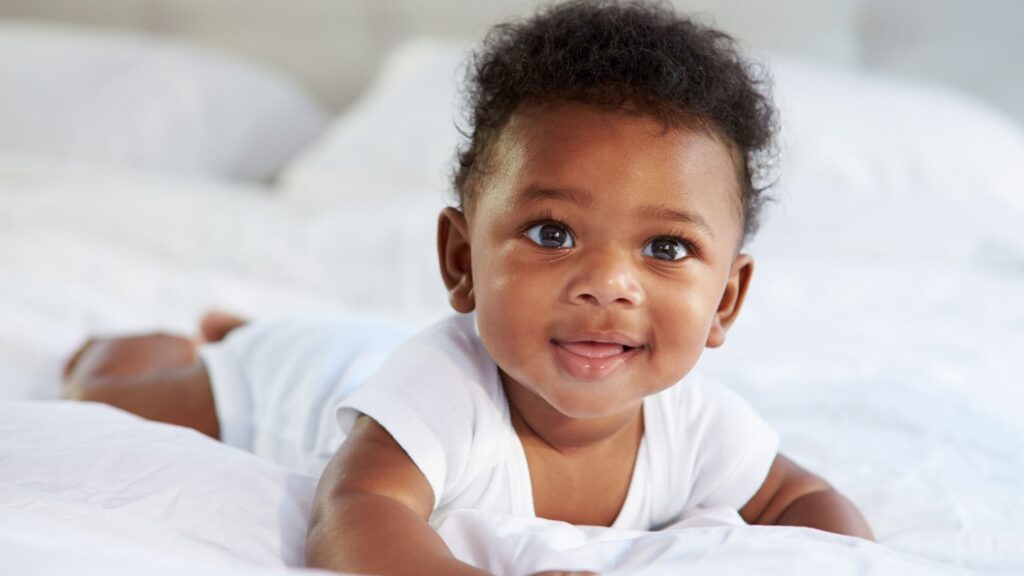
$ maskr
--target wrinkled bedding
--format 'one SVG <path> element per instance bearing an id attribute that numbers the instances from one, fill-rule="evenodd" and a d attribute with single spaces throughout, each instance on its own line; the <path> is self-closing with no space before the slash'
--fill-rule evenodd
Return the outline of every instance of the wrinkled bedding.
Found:
<path id="1" fill-rule="evenodd" d="M 105 406 L 73 403 L 0 402 L 0 457 L 6 473 L 0 474 L 0 565 L 12 573 L 161 573 L 230 574 L 295 571 L 301 562 L 305 524 L 316 479 L 284 468 L 208 439 L 190 430 L 148 422 Z M 610 574 L 669 573 L 683 568 L 698 574 L 757 571 L 813 573 L 841 565 L 841 572 L 921 574 L 960 573 L 952 564 L 935 562 L 938 555 L 923 549 L 915 553 L 808 529 L 744 527 L 733 511 L 710 511 L 664 531 L 652 533 L 575 526 L 542 520 L 507 517 L 472 511 L 455 512 L 440 521 L 439 532 L 458 557 L 501 574 L 527 574 L 537 570 L 565 567 L 598 569 Z M 940 524 L 917 535 L 935 538 L 945 527 Z M 973 569 L 985 568 L 976 555 L 970 564 Z"/>
<path id="2" fill-rule="evenodd" d="M 286 204 L 261 189 L 220 182 L 88 169 L 72 170 L 9 162 L 0 165 L 0 460 L 0 573 L 151 573 L 230 574 L 299 571 L 307 512 L 315 480 L 182 429 L 146 422 L 108 407 L 48 401 L 59 397 L 59 363 L 87 333 L 155 329 L 190 331 L 199 312 L 215 305 L 256 317 L 335 309 L 369 310 L 419 326 L 444 313 L 446 304 L 433 259 L 435 196 L 354 201 L 332 210 Z M 878 535 L 878 545 L 804 529 L 747 527 L 713 513 L 667 533 L 630 533 L 466 512 L 446 518 L 439 529 L 456 555 L 508 575 L 548 568 L 591 568 L 613 573 L 940 573 L 1012 573 L 1024 570 L 1024 429 L 1020 415 L 1024 336 L 1024 255 L 1013 237 L 998 236 L 992 259 L 878 251 L 879 238 L 867 253 L 808 243 L 795 221 L 780 211 L 774 221 L 785 233 L 768 232 L 750 248 L 758 263 L 750 299 L 725 348 L 706 353 L 700 366 L 741 392 L 781 434 L 783 451 L 834 483 L 860 505 Z M 957 234 L 969 240 L 973 230 L 965 224 Z"/>

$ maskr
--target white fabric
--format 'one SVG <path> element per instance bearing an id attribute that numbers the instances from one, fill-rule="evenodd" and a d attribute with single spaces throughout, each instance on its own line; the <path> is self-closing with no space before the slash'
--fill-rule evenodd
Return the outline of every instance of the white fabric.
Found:
<path id="1" fill-rule="evenodd" d="M 274 199 L 266 188 L 217 180 L 83 166 L 71 168 L 51 163 L 0 158 L 0 352 L 0 399 L 52 399 L 59 395 L 58 379 L 61 362 L 86 336 L 157 329 L 194 334 L 198 317 L 209 308 L 225 308 L 248 317 L 264 319 L 350 309 L 423 327 L 447 312 L 446 292 L 437 274 L 433 201 L 407 200 L 398 205 L 372 199 L 328 209 L 302 210 Z"/>
<path id="2" fill-rule="evenodd" d="M 281 175 L 280 186 L 289 198 L 306 204 L 320 205 L 362 197 L 371 189 L 378 196 L 394 196 L 414 190 L 431 194 L 440 204 L 446 190 L 450 189 L 449 181 L 459 137 L 456 104 L 461 77 L 460 66 L 469 55 L 472 45 L 465 41 L 422 38 L 408 42 L 396 49 L 384 63 L 378 77 L 361 98 L 334 120 L 324 135 L 287 163 Z"/>
<path id="3" fill-rule="evenodd" d="M 1024 179 L 1024 135 L 1011 120 L 984 103 L 934 85 L 781 59 L 771 61 L 782 126 L 778 181 L 769 194 L 778 201 L 767 206 L 763 231 L 757 235 L 751 250 L 808 254 L 823 257 L 836 254 L 877 259 L 942 259 L 946 261 L 1004 263 L 1024 257 L 1024 236 L 1019 232 L 1024 213 L 1024 194 L 1020 184 Z"/>
<path id="4" fill-rule="evenodd" d="M 209 373 L 223 442 L 284 466 L 318 477 L 344 439 L 336 419 L 336 406 L 362 384 L 379 367 L 391 350 L 409 334 L 408 330 L 388 322 L 351 315 L 323 315 L 270 322 L 255 322 L 232 331 L 223 342 L 201 346 L 200 355 Z"/>
<path id="5" fill-rule="evenodd" d="M 0 126 L 0 153 L 53 159 L 65 162 L 95 162 L 181 173 L 197 173 L 246 179 L 267 179 L 299 149 L 317 137 L 326 125 L 326 112 L 294 82 L 267 68 L 156 37 L 48 24 L 5 22 L 0 23 Z"/>
<path id="6" fill-rule="evenodd" d="M 0 545 L 0 574 L 249 574 L 256 570 L 302 564 L 306 526 L 316 480 L 214 441 L 191 430 L 146 421 L 104 405 L 66 402 L 43 403 L 0 402 Z"/>
<path id="7" fill-rule="evenodd" d="M 0 537 L 0 572 L 23 575 L 65 574 L 114 576 L 144 573 L 161 575 L 314 574 L 295 566 L 303 556 L 305 524 L 317 479 L 283 468 L 185 429 L 148 422 L 101 405 L 74 403 L 0 402 Z M 598 569 L 607 574 L 680 574 L 782 573 L 808 576 L 826 571 L 847 574 L 961 574 L 954 561 L 942 564 L 876 544 L 807 529 L 745 526 L 731 510 L 711 509 L 659 533 L 569 525 L 564 523 L 476 511 L 456 511 L 440 520 L 439 533 L 456 556 L 500 575 L 519 575 L 552 568 Z M 974 573 L 1014 573 L 1024 562 L 970 563 Z M 897 499 L 887 505 L 904 507 Z"/>
<path id="8" fill-rule="evenodd" d="M 524 450 L 511 424 L 510 412 L 497 369 L 477 333 L 474 315 L 454 315 L 412 338 L 392 353 L 379 371 L 342 401 L 337 417 L 343 431 L 348 434 L 360 413 L 371 416 L 386 429 L 422 471 L 435 495 L 434 521 L 452 511 L 468 509 L 531 517 L 535 516 L 530 477 Z M 735 394 L 693 372 L 671 388 L 645 399 L 643 406 L 645 431 L 626 498 L 613 528 L 650 530 L 673 523 L 701 508 L 741 507 L 759 490 L 777 453 L 778 436 Z"/>
<path id="9" fill-rule="evenodd" d="M 900 574 L 928 576 L 971 573 L 953 565 L 928 561 L 862 540 L 810 529 L 746 526 L 733 509 L 710 509 L 661 531 L 649 532 L 555 523 L 543 520 L 492 514 L 478 511 L 458 511 L 445 518 L 438 530 L 456 557 L 499 575 L 524 575 L 546 570 L 591 570 L 610 576 L 701 574 L 713 575 L 732 574 Z"/>

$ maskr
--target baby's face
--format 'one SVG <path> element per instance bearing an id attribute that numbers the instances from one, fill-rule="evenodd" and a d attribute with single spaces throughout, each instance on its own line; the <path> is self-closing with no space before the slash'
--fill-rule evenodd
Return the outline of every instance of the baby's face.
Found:
<path id="1" fill-rule="evenodd" d="M 496 143 L 489 169 L 467 213 L 466 229 L 471 291 L 464 294 L 463 310 L 475 307 L 482 341 L 502 372 L 505 383 L 539 398 L 563 415 L 575 419 L 600 418 L 637 407 L 642 398 L 671 386 L 691 370 L 705 346 L 719 346 L 742 300 L 753 262 L 738 253 L 742 231 L 737 170 L 729 149 L 717 138 L 701 131 L 667 128 L 648 116 L 606 112 L 583 104 L 530 109 L 515 116 Z"/>

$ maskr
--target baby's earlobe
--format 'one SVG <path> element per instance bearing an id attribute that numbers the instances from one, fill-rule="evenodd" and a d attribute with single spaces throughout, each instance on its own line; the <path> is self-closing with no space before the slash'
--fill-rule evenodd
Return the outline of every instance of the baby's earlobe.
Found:
<path id="1" fill-rule="evenodd" d="M 726 337 L 726 330 L 722 325 L 717 315 L 715 316 L 706 342 L 706 348 L 718 348 L 724 344 Z"/>
<path id="2" fill-rule="evenodd" d="M 716 312 L 713 318 L 706 345 L 710 348 L 716 348 L 724 344 L 726 333 L 738 316 L 748 290 L 754 267 L 754 260 L 748 254 L 739 254 L 733 263 L 731 271 Z"/>
<path id="3" fill-rule="evenodd" d="M 475 302 L 472 287 L 466 288 L 462 288 L 462 282 L 457 288 L 449 291 L 449 302 L 453 309 L 460 313 L 471 313 L 475 308 Z"/>

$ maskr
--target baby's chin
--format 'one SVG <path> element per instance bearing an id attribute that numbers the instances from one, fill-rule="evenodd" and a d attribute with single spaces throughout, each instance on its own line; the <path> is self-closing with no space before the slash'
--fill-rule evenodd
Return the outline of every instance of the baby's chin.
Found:
<path id="1" fill-rule="evenodd" d="M 607 406 L 583 406 L 579 405 L 559 406 L 552 405 L 555 409 L 567 419 L 577 422 L 600 421 L 611 418 L 631 415 L 639 411 L 642 406 L 642 399 L 630 404 L 619 404 L 613 407 Z"/>
<path id="2" fill-rule="evenodd" d="M 645 395 L 628 389 L 631 385 L 627 378 L 610 378 L 606 380 L 590 381 L 574 381 L 570 379 L 559 379 L 555 382 L 548 382 L 547 386 L 525 386 L 537 395 L 550 407 L 567 419 L 579 421 L 594 421 L 631 415 L 641 408 Z"/>

